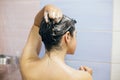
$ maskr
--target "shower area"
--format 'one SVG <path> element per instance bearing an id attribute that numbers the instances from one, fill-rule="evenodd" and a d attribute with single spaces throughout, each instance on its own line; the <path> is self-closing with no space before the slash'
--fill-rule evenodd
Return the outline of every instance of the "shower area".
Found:
<path id="1" fill-rule="evenodd" d="M 19 68 L 19 59 L 21 55 L 22 51 L 27 39 L 30 30 L 33 24 L 36 13 L 46 4 L 53 4 L 57 6 L 62 9 L 63 13 L 76 19 L 77 21 L 76 27 L 77 33 L 77 48 L 75 54 L 76 55 L 67 55 L 65 60 L 68 65 L 78 70 L 81 65 L 85 65 L 91 67 L 93 70 L 93 80 L 120 80 L 120 50 L 120 0 L 0 0 L 0 80 L 22 80 Z M 44 54 L 44 46 L 42 46 L 42 50 L 40 54 L 41 58 Z"/>

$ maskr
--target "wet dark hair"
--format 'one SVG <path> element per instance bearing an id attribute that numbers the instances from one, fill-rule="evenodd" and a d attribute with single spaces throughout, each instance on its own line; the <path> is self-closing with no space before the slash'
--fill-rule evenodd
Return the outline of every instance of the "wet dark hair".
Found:
<path id="1" fill-rule="evenodd" d="M 63 35 L 68 31 L 69 31 L 71 36 L 73 36 L 73 33 L 75 29 L 75 26 L 76 20 L 74 20 L 64 15 L 63 16 L 62 20 L 58 23 L 56 23 L 51 19 L 50 18 L 48 23 L 45 22 L 45 19 L 42 20 L 40 26 L 39 33 L 41 36 L 42 40 L 45 45 L 45 48 L 48 50 L 46 51 L 50 51 L 53 47 L 59 47 L 59 44 Z"/>

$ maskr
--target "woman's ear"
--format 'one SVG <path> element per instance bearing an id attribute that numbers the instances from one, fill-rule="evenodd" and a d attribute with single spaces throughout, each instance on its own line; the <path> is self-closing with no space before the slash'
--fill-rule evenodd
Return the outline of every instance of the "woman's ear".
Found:
<path id="1" fill-rule="evenodd" d="M 69 43 L 70 45 L 71 37 L 70 32 L 66 32 L 64 36 L 65 43 L 68 45 Z"/>

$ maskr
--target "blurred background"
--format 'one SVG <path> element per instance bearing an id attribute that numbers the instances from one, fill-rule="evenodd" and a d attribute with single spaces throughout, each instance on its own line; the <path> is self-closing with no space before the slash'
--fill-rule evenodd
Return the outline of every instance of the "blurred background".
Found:
<path id="1" fill-rule="evenodd" d="M 65 60 L 67 64 L 76 69 L 80 69 L 78 68 L 82 65 L 90 66 L 93 70 L 93 80 L 120 80 L 120 0 L 0 0 L 0 56 L 0 80 L 22 80 L 21 77 L 19 69 L 19 64 L 18 60 L 21 54 L 23 48 L 27 39 L 28 35 L 32 25 L 33 25 L 34 18 L 36 14 L 44 5 L 49 4 L 53 4 L 57 6 L 62 9 L 63 13 L 68 16 L 77 20 L 76 28 L 77 32 L 77 48 L 75 54 L 76 55 L 67 55 Z M 41 58 L 44 54 L 44 46 L 43 44 L 42 49 L 40 56 Z"/>

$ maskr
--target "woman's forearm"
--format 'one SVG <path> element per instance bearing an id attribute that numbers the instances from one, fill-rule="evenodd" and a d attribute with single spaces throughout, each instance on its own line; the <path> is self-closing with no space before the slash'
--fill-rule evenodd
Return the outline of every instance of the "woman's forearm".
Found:
<path id="1" fill-rule="evenodd" d="M 23 50 L 23 52 L 21 58 L 21 59 L 25 60 L 23 59 L 37 58 L 38 58 L 38 55 L 41 48 L 41 42 L 42 44 L 41 38 L 39 34 L 39 29 L 40 25 L 39 27 L 41 21 L 43 18 L 43 14 L 44 16 L 43 12 L 44 14 L 43 10 L 44 12 L 43 8 L 36 16 L 34 21 L 34 25 L 32 27 L 30 32 L 25 46 Z"/>

